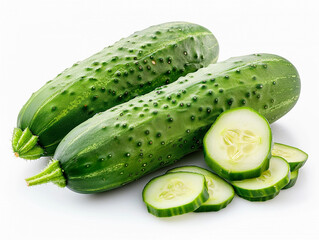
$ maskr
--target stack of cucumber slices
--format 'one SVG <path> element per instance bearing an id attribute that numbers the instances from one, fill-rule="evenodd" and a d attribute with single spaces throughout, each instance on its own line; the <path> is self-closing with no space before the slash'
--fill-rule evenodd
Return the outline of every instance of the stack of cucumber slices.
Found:
<path id="1" fill-rule="evenodd" d="M 169 217 L 195 211 L 196 212 L 217 211 L 227 206 L 232 200 L 234 196 L 234 190 L 230 184 L 208 170 L 195 166 L 185 166 L 172 169 L 165 174 L 151 180 L 145 187 L 143 191 L 143 199 L 147 206 L 148 211 L 154 215 L 160 217 Z"/>
<path id="2" fill-rule="evenodd" d="M 224 208 L 232 201 L 235 193 L 244 199 L 251 201 L 266 201 L 272 199 L 278 195 L 281 189 L 291 188 L 296 182 L 299 170 L 306 162 L 308 155 L 299 149 L 282 144 L 272 142 L 272 133 L 268 122 L 262 115 L 250 108 L 242 107 L 226 111 L 220 115 L 206 134 L 203 141 L 205 158 L 207 164 L 214 172 L 195 166 L 187 166 L 171 169 L 165 174 L 151 180 L 145 187 L 143 191 L 143 198 L 149 212 L 158 217 L 167 217 L 192 212 L 218 211 Z"/>

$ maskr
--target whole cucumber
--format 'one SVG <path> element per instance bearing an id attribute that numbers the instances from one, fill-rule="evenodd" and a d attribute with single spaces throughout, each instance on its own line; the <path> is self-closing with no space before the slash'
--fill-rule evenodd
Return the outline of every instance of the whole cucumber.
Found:
<path id="1" fill-rule="evenodd" d="M 55 153 L 53 162 L 42 173 L 26 180 L 30 186 L 50 181 L 64 187 L 66 183 L 71 190 L 82 193 L 91 193 L 104 191 L 116 188 L 139 178 L 146 174 L 173 163 L 187 154 L 197 150 L 202 146 L 202 140 L 205 133 L 221 112 L 234 107 L 248 106 L 253 108 L 268 119 L 272 123 L 287 113 L 295 104 L 298 99 L 300 91 L 300 81 L 298 73 L 294 66 L 284 58 L 269 54 L 257 54 L 232 58 L 223 62 L 217 63 L 180 78 L 172 84 L 160 87 L 154 91 L 108 110 L 95 116 L 73 129 L 60 143 Z"/>
<path id="2" fill-rule="evenodd" d="M 127 37 L 104 49 L 100 52 L 78 63 L 67 69 L 32 95 L 19 113 L 17 127 L 14 132 L 12 144 L 15 155 L 27 159 L 36 159 L 42 156 L 49 156 L 53 154 L 58 144 L 69 131 L 95 114 L 127 101 L 135 97 L 149 92 L 160 86 L 173 82 L 179 78 L 217 61 L 219 49 L 218 42 L 211 32 L 205 28 L 195 24 L 183 22 L 172 22 L 151 27 Z"/>

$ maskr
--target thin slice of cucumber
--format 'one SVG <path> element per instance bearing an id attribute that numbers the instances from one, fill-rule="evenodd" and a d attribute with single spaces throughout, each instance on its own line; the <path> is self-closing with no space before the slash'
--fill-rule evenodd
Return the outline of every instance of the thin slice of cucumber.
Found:
<path id="1" fill-rule="evenodd" d="M 275 194 L 279 192 L 282 188 L 288 184 L 290 176 L 289 165 L 282 157 L 273 156 L 270 161 L 269 169 L 262 173 L 260 177 L 238 181 L 232 181 L 231 183 L 233 186 L 237 195 L 247 198 L 252 198 L 263 197 Z"/>
<path id="2" fill-rule="evenodd" d="M 243 198 L 250 201 L 255 202 L 261 202 L 273 199 L 274 198 L 281 192 L 279 190 L 277 193 L 270 195 L 262 197 L 254 197 L 256 198 L 248 197 L 241 197 Z"/>
<path id="3" fill-rule="evenodd" d="M 143 191 L 143 200 L 145 203 L 149 212 L 158 217 L 168 217 L 182 214 L 192 212 L 198 208 L 206 201 L 208 200 L 209 196 L 206 183 L 205 178 L 202 174 L 186 172 L 177 172 L 173 173 L 169 173 L 152 179 L 145 187 Z"/>
<path id="4" fill-rule="evenodd" d="M 198 208 L 194 212 L 199 212 L 218 211 L 224 208 L 231 202 L 234 197 L 234 190 L 232 186 L 228 183 L 216 175 L 206 169 L 195 166 L 182 166 L 184 167 L 179 167 L 169 170 L 168 173 L 175 172 L 192 172 L 201 174 L 205 176 L 207 186 L 209 195 L 209 199 Z"/>
<path id="5" fill-rule="evenodd" d="M 272 155 L 274 156 L 278 156 L 283 158 L 289 163 L 291 172 L 295 171 L 302 167 L 304 165 L 308 158 L 308 154 L 301 150 L 297 148 L 290 146 L 278 143 L 275 143 L 272 149 Z"/>
<path id="6" fill-rule="evenodd" d="M 299 174 L 299 170 L 296 170 L 290 173 L 290 179 L 289 183 L 282 189 L 288 189 L 294 186 L 297 181 L 298 176 Z"/>
<path id="7" fill-rule="evenodd" d="M 204 137 L 204 152 L 207 165 L 220 176 L 228 180 L 241 180 L 249 178 L 254 178 L 260 176 L 269 166 L 269 160 L 271 156 L 272 136 L 271 129 L 267 120 L 257 112 L 250 108 L 244 107 L 236 108 L 226 111 L 220 115 Z"/>

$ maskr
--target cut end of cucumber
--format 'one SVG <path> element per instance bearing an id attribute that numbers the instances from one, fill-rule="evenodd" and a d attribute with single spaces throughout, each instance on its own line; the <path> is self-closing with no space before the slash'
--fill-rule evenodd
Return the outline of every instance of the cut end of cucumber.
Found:
<path id="1" fill-rule="evenodd" d="M 28 186 L 38 185 L 46 183 L 51 182 L 55 184 L 60 187 L 65 187 L 66 185 L 66 180 L 60 167 L 59 161 L 55 160 L 52 160 L 50 164 L 40 173 L 32 177 L 25 179 Z"/>
<path id="2" fill-rule="evenodd" d="M 229 180 L 239 180 L 247 178 L 251 178 L 259 176 L 263 170 L 267 169 L 270 157 L 270 151 L 272 143 L 272 136 L 269 124 L 265 118 L 252 109 L 244 107 L 245 108 L 236 108 L 222 113 L 205 136 L 204 141 L 205 158 L 207 163 L 216 173 Z"/>
<path id="3" fill-rule="evenodd" d="M 182 166 L 184 167 L 179 167 L 169 170 L 168 173 L 177 172 L 189 172 L 198 173 L 204 175 L 206 182 L 209 195 L 209 199 L 198 208 L 194 212 L 199 212 L 218 211 L 226 207 L 232 200 L 234 196 L 234 190 L 232 186 L 222 179 L 216 175 L 206 169 L 195 166 Z"/>
<path id="4" fill-rule="evenodd" d="M 161 217 L 168 217 L 182 214 L 196 210 L 201 204 L 207 200 L 209 196 L 208 194 L 204 176 L 196 173 L 177 172 L 175 173 L 169 173 L 159 177 L 152 179 L 145 187 L 143 191 L 143 199 L 147 207 L 149 212 L 156 216 Z"/>
<path id="5" fill-rule="evenodd" d="M 272 149 L 272 155 L 274 156 L 278 156 L 283 158 L 289 163 L 291 172 L 295 171 L 302 167 L 304 165 L 308 158 L 308 154 L 301 150 L 297 148 L 286 145 L 285 144 L 275 143 Z"/>
<path id="6" fill-rule="evenodd" d="M 12 142 L 12 146 L 14 153 L 15 156 L 18 157 L 29 160 L 39 159 L 42 155 L 43 157 L 44 149 L 37 144 L 38 140 L 38 136 L 33 135 L 29 128 L 27 128 L 23 131 L 19 128 L 15 128 L 13 134 Z"/>
<path id="7" fill-rule="evenodd" d="M 288 184 L 290 175 L 289 166 L 287 162 L 283 158 L 273 156 L 270 161 L 269 169 L 263 172 L 262 175 L 256 178 L 242 180 L 240 181 L 232 181 L 231 183 L 234 187 L 237 194 L 242 197 L 247 199 L 248 198 L 256 198 L 268 196 L 275 194 L 281 190 L 285 186 Z"/>

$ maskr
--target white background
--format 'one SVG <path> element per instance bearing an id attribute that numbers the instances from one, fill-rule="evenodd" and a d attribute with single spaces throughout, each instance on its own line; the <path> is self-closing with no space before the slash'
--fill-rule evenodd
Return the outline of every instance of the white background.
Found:
<path id="1" fill-rule="evenodd" d="M 1 188 L 0 207 L 0 238 L 4 240 L 11 239 L 78 239 L 204 239 L 319 239 L 319 183 L 318 110 L 319 88 L 319 64 L 318 60 L 319 40 L 318 26 L 319 20 L 318 1 L 281 1 L 277 0 L 257 1 L 201 1 L 145 0 L 119 1 L 66 1 L 48 1 L 40 0 L 0 1 L 0 122 L 1 133 L 0 156 L 0 184 Z M 192 213 L 172 218 L 160 219 L 148 213 L 142 201 L 141 192 L 145 184 L 154 176 L 164 173 L 167 169 L 163 169 L 140 180 L 119 189 L 102 194 L 88 195 L 77 194 L 65 188 L 61 189 L 52 184 L 28 188 L 23 179 L 40 171 L 47 164 L 47 158 L 36 161 L 27 161 L 13 157 L 11 146 L 11 136 L 20 109 L 34 91 L 40 88 L 43 84 L 74 63 L 91 55 L 121 38 L 152 25 L 175 20 L 193 22 L 209 28 L 218 39 L 220 46 L 220 61 L 230 57 L 259 52 L 275 53 L 289 59 L 298 69 L 301 77 L 302 89 L 300 100 L 291 112 L 272 125 L 274 140 L 301 148 L 310 154 L 308 162 L 300 172 L 299 180 L 294 188 L 283 191 L 273 200 L 262 203 L 252 203 L 236 197 L 226 209 L 215 213 Z M 182 159 L 178 165 L 191 164 L 205 166 L 202 153 L 198 152 Z"/>

